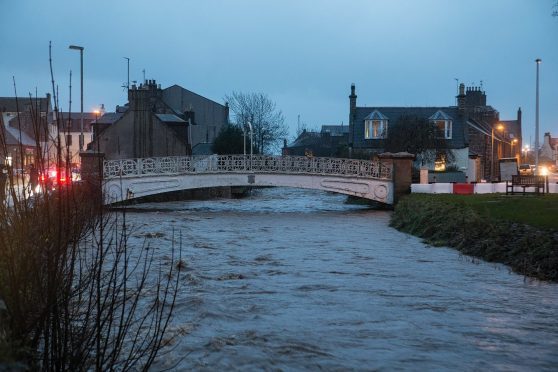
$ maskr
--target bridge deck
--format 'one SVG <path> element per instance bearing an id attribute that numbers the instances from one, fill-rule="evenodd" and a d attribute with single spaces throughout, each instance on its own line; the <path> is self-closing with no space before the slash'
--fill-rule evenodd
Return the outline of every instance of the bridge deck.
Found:
<path id="1" fill-rule="evenodd" d="M 136 159 L 111 160 L 105 161 L 103 171 L 105 180 L 117 178 L 194 173 L 200 174 L 213 173 L 247 173 L 307 174 L 314 175 L 331 175 L 383 180 L 392 180 L 392 167 L 377 161 L 336 158 L 327 158 L 255 155 L 251 156 L 237 155 L 212 156 L 186 157 L 163 157 Z"/>

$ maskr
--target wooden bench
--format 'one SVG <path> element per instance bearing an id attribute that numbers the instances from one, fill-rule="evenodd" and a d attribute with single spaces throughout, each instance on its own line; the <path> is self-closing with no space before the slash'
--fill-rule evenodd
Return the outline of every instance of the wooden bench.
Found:
<path id="1" fill-rule="evenodd" d="M 514 192 L 515 192 L 514 187 L 522 187 L 524 196 L 526 192 L 526 188 L 531 187 L 535 188 L 534 192 L 538 194 L 542 191 L 543 194 L 547 190 L 548 192 L 547 181 L 547 176 L 527 175 L 512 175 L 512 181 L 506 181 L 506 196 L 510 191 L 513 196 Z"/>

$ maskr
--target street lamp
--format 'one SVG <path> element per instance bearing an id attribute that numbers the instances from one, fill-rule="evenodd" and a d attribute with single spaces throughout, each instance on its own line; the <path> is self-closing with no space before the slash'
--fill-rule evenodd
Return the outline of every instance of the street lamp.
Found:
<path id="1" fill-rule="evenodd" d="M 252 169 L 252 165 L 253 147 L 253 134 L 252 125 L 250 121 L 247 122 L 250 132 L 250 170 Z"/>
<path id="2" fill-rule="evenodd" d="M 536 119 L 535 123 L 536 127 L 535 140 L 535 172 L 538 176 L 539 171 L 538 166 L 539 156 L 538 151 L 539 153 L 539 66 L 541 62 L 540 58 L 535 59 L 536 65 Z"/>
<path id="3" fill-rule="evenodd" d="M 69 45 L 69 49 L 75 50 L 79 50 L 80 54 L 80 74 L 81 82 L 80 86 L 81 94 L 81 109 L 80 126 L 79 147 L 79 151 L 82 152 L 83 151 L 84 139 L 83 129 L 84 125 L 83 106 L 83 53 L 84 47 L 73 45 Z"/>
<path id="4" fill-rule="evenodd" d="M 528 163 L 528 158 L 527 160 L 528 154 L 528 153 L 530 149 L 529 145 L 525 145 L 523 149 L 524 157 L 523 161 L 524 163 Z"/>
<path id="5" fill-rule="evenodd" d="M 511 140 L 510 147 L 511 157 L 517 158 L 517 157 L 514 151 L 514 144 L 517 144 L 519 139 L 515 138 Z"/>
<path id="6" fill-rule="evenodd" d="M 495 180 L 494 179 L 494 125 L 492 126 L 491 135 L 491 168 L 490 166 L 491 172 L 490 170 L 491 181 Z M 496 124 L 496 129 L 500 131 L 503 131 L 504 127 L 502 124 L 498 124 L 497 126 Z"/>

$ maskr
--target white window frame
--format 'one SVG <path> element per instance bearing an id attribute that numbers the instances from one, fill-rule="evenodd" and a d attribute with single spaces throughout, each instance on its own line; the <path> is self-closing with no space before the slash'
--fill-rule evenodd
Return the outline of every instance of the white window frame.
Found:
<path id="1" fill-rule="evenodd" d="M 435 120 L 433 121 L 436 126 L 436 128 L 440 130 L 441 133 L 441 124 L 443 121 L 444 125 L 443 134 L 442 136 L 438 135 L 438 138 L 451 139 L 452 139 L 452 120 Z"/>
<path id="2" fill-rule="evenodd" d="M 364 139 L 383 139 L 387 137 L 388 124 L 388 120 L 372 119 L 365 120 L 364 135 Z"/>

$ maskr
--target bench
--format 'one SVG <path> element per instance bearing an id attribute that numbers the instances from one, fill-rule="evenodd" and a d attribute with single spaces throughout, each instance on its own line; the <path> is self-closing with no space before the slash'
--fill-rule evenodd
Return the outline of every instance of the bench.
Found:
<path id="1" fill-rule="evenodd" d="M 512 175 L 512 181 L 506 181 L 506 196 L 510 191 L 513 196 L 515 191 L 514 188 L 517 187 L 522 187 L 524 196 L 526 192 L 526 188 L 531 187 L 535 188 L 534 192 L 538 194 L 542 191 L 543 194 L 546 188 L 548 193 L 548 187 L 545 188 L 547 181 L 547 176 L 529 175 Z"/>

